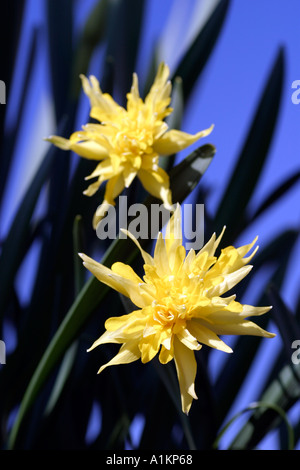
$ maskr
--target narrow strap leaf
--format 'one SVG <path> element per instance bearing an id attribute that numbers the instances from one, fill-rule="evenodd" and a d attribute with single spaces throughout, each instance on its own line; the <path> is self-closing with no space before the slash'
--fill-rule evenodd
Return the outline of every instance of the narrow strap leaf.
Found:
<path id="1" fill-rule="evenodd" d="M 229 421 L 221 430 L 218 435 L 213 445 L 213 448 L 216 449 L 218 448 L 220 441 L 226 432 L 233 423 L 238 418 L 245 413 L 253 410 L 260 409 L 267 409 L 275 411 L 282 419 L 286 425 L 288 433 L 288 450 L 293 450 L 294 446 L 294 432 L 285 412 L 281 407 L 275 404 L 262 401 L 258 401 L 260 402 L 255 402 L 250 405 L 234 415 Z M 239 448 L 231 445 L 228 449 L 237 449 Z"/>

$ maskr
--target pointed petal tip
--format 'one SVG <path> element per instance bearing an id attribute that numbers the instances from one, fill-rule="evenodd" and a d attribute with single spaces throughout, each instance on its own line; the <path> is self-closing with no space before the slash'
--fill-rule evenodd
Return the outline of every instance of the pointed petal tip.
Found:
<path id="1" fill-rule="evenodd" d="M 88 259 L 87 255 L 86 255 L 83 253 L 78 253 L 78 256 L 85 262 L 82 264 L 86 265 L 87 257 Z"/>

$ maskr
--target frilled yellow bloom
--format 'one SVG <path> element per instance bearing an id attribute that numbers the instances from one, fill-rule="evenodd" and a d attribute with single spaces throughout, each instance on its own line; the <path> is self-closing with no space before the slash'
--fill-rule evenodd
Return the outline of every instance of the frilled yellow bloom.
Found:
<path id="1" fill-rule="evenodd" d="M 201 349 L 202 344 L 227 352 L 233 351 L 218 335 L 252 335 L 271 337 L 275 336 L 245 318 L 263 314 L 269 311 L 271 307 L 256 307 L 249 305 L 243 305 L 235 300 L 235 295 L 221 297 L 246 276 L 253 267 L 248 264 L 258 248 L 246 256 L 256 242 L 237 248 L 230 246 L 222 250 L 218 259 L 215 254 L 224 230 L 218 238 L 214 234 L 208 242 L 197 254 L 192 249 L 187 253 L 182 243 L 181 224 L 181 209 L 179 204 L 168 224 L 165 239 L 159 234 L 156 244 L 153 257 L 143 250 L 136 239 L 128 231 L 127 233 L 140 249 L 144 262 L 144 275 L 143 280 L 127 265 L 116 261 L 110 270 L 82 253 L 83 264 L 102 282 L 128 297 L 137 306 L 137 310 L 123 316 L 109 318 L 105 323 L 106 331 L 92 346 L 89 350 L 105 343 L 117 343 L 122 345 L 116 356 L 99 369 L 99 373 L 108 366 L 133 362 L 139 359 L 144 363 L 151 361 L 158 353 L 160 363 L 165 364 L 174 359 L 180 386 L 182 409 L 188 415 L 193 399 L 197 398 L 194 385 L 197 367 L 194 351 Z"/>
<path id="2" fill-rule="evenodd" d="M 169 67 L 161 62 L 153 84 L 144 101 L 140 98 L 137 75 L 133 73 L 133 81 L 130 93 L 127 94 L 127 109 L 117 104 L 110 95 L 101 91 L 98 80 L 92 75 L 89 81 L 85 76 L 81 75 L 83 89 L 89 98 L 91 107 L 90 116 L 100 122 L 95 124 L 90 123 L 85 125 L 81 131 L 75 132 L 67 139 L 57 136 L 52 136 L 46 139 L 60 148 L 73 151 L 82 157 L 93 160 L 100 161 L 93 172 L 86 179 L 97 179 L 83 193 L 89 196 L 93 195 L 103 182 L 107 181 L 103 204 L 98 207 L 94 217 L 93 224 L 95 228 L 107 210 L 108 205 L 114 204 L 114 200 L 124 189 L 129 187 L 135 176 L 139 178 L 145 189 L 152 195 L 162 200 L 166 208 L 170 209 L 172 205 L 168 174 L 159 165 L 159 156 L 166 156 L 179 152 L 211 132 L 213 127 L 199 132 L 193 135 L 177 130 L 168 130 L 168 126 L 164 120 L 173 110 L 169 106 L 171 99 L 171 83 L 168 79 L 169 75 Z"/>

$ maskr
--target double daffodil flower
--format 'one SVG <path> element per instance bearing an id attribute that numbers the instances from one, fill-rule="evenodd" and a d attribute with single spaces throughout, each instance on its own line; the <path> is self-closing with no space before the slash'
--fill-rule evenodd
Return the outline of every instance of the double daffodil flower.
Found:
<path id="1" fill-rule="evenodd" d="M 132 234 L 126 232 L 139 248 L 144 262 L 144 278 L 140 278 L 129 265 L 118 262 L 114 263 L 110 269 L 92 259 L 84 254 L 80 254 L 84 265 L 100 281 L 126 296 L 137 306 L 136 310 L 122 316 L 109 318 L 105 323 L 106 330 L 89 350 L 106 343 L 116 343 L 121 345 L 119 352 L 106 364 L 101 366 L 99 373 L 108 366 L 129 363 L 140 359 L 144 363 L 151 361 L 157 354 L 162 365 L 174 360 L 180 386 L 182 410 L 188 415 L 193 399 L 197 398 L 195 390 L 195 381 L 197 365 L 194 353 L 204 345 L 229 353 L 233 350 L 221 339 L 219 335 L 256 335 L 270 338 L 274 336 L 246 318 L 261 315 L 269 311 L 271 307 L 256 307 L 239 303 L 235 299 L 236 295 L 222 296 L 245 277 L 253 267 L 248 264 L 254 255 L 258 247 L 248 254 L 256 242 L 237 248 L 230 246 L 223 249 L 219 257 L 215 257 L 215 252 L 221 240 L 223 232 L 217 239 L 215 233 L 204 247 L 196 254 L 192 248 L 187 254 L 182 242 L 181 219 L 181 209 L 178 205 L 167 226 L 165 240 L 160 232 L 156 243 L 153 257 L 142 249 L 139 243 Z"/>
<path id="2" fill-rule="evenodd" d="M 89 123 L 83 126 L 82 130 L 75 132 L 68 139 L 58 136 L 52 136 L 47 139 L 61 149 L 73 151 L 82 157 L 99 162 L 91 174 L 85 178 L 94 180 L 83 193 L 88 196 L 92 196 L 99 188 L 102 183 L 106 182 L 104 201 L 98 208 L 93 219 L 93 225 L 95 229 L 110 205 L 114 205 L 114 201 L 124 188 L 128 188 L 137 175 L 146 190 L 152 195 L 162 200 L 165 207 L 171 210 L 172 198 L 168 174 L 159 165 L 159 156 L 167 156 L 179 152 L 212 132 L 213 126 L 194 135 L 178 130 L 168 130 L 168 126 L 164 119 L 173 111 L 169 106 L 171 99 L 171 83 L 168 79 L 169 75 L 169 67 L 162 62 L 159 67 L 153 84 L 144 101 L 139 96 L 138 77 L 134 73 L 131 90 L 127 95 L 127 109 L 117 104 L 109 94 L 102 92 L 97 79 L 93 76 L 89 77 L 81 76 L 83 90 L 89 98 L 91 107 L 90 116 L 100 123 Z"/>

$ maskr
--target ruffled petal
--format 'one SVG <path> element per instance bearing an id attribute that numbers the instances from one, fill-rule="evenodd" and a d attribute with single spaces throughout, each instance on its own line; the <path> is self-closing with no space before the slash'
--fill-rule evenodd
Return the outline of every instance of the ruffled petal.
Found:
<path id="1" fill-rule="evenodd" d="M 195 320 L 191 320 L 187 327 L 191 334 L 196 337 L 199 342 L 213 348 L 215 348 L 228 353 L 232 353 L 232 349 L 227 345 L 212 331 L 208 328 L 202 325 Z"/>
<path id="2" fill-rule="evenodd" d="M 155 246 L 154 253 L 154 262 L 157 269 L 157 274 L 161 277 L 171 274 L 171 270 L 170 269 L 168 255 L 166 249 L 165 241 L 164 240 L 161 232 L 159 232 Z"/>
<path id="3" fill-rule="evenodd" d="M 223 319 L 221 314 L 217 315 L 213 314 L 209 319 L 209 323 L 202 319 L 198 319 L 199 323 L 203 324 L 205 326 L 210 329 L 218 335 L 244 335 L 259 336 L 269 338 L 275 337 L 275 334 L 267 331 L 255 324 L 254 322 L 246 320 L 232 313 L 227 313 Z"/>
<path id="4" fill-rule="evenodd" d="M 77 141 L 73 138 L 74 139 L 68 139 L 58 136 L 54 135 L 44 140 L 52 143 L 56 146 L 64 150 L 68 150 L 72 151 L 76 153 L 80 156 L 87 159 L 96 160 L 100 160 L 108 157 L 108 152 L 104 147 L 99 144 L 95 142 L 90 140 L 82 141 Z"/>
<path id="5" fill-rule="evenodd" d="M 169 155 L 174 154 L 182 150 L 191 145 L 200 139 L 210 134 L 213 129 L 213 124 L 211 127 L 205 130 L 199 132 L 193 135 L 182 131 L 173 129 L 164 133 L 162 137 L 155 141 L 153 148 L 160 155 Z"/>
<path id="6" fill-rule="evenodd" d="M 248 265 L 249 266 L 244 266 L 238 270 L 224 276 L 220 276 L 220 280 L 212 287 L 208 290 L 206 295 L 209 297 L 218 296 L 223 294 L 228 291 L 242 280 L 251 270 L 254 266 Z"/>
<path id="7" fill-rule="evenodd" d="M 162 200 L 166 209 L 172 210 L 172 198 L 170 188 L 169 175 L 161 168 L 157 168 L 157 170 L 148 170 L 140 169 L 138 172 L 138 176 L 145 189 L 153 196 Z"/>
<path id="8" fill-rule="evenodd" d="M 194 384 L 196 375 L 197 365 L 195 357 L 193 351 L 183 345 L 180 340 L 175 337 L 174 340 L 174 357 L 180 388 L 182 409 L 185 414 L 188 414 L 192 403 L 193 399 L 197 399 L 195 391 L 195 386 Z"/>
<path id="9" fill-rule="evenodd" d="M 114 199 L 122 192 L 125 186 L 123 176 L 121 173 L 113 177 L 107 182 L 106 187 L 103 203 L 98 207 L 93 217 L 93 229 L 97 229 L 98 225 L 101 221 L 105 215 L 110 205 L 115 205 Z"/>
<path id="10" fill-rule="evenodd" d="M 122 228 L 121 231 L 123 233 L 131 239 L 136 245 L 139 249 L 144 260 L 145 264 L 152 265 L 154 264 L 154 260 L 150 254 L 149 254 L 144 250 L 142 248 L 140 244 L 133 234 L 132 234 L 127 230 Z"/>
<path id="11" fill-rule="evenodd" d="M 100 367 L 98 373 L 101 373 L 106 367 L 114 365 L 126 364 L 131 363 L 141 358 L 141 354 L 139 350 L 137 340 L 132 340 L 134 341 L 129 341 L 129 342 L 122 345 L 117 355 L 112 358 L 109 362 L 104 365 Z"/>
<path id="12" fill-rule="evenodd" d="M 123 109 L 115 102 L 111 96 L 107 93 L 103 94 L 100 87 L 99 82 L 96 77 L 92 75 L 88 78 L 81 74 L 80 77 L 82 82 L 82 86 L 85 93 L 89 98 L 91 106 L 91 117 L 92 117 L 101 121 L 106 121 L 113 118 L 116 115 Z"/>
<path id="13" fill-rule="evenodd" d="M 165 238 L 166 248 L 169 260 L 171 270 L 174 270 L 175 258 L 178 253 L 177 249 L 182 245 L 182 231 L 181 224 L 182 226 L 181 210 L 181 206 L 177 203 L 176 208 L 167 225 L 166 230 Z"/>
<path id="14" fill-rule="evenodd" d="M 83 263 L 86 268 L 100 281 L 105 284 L 131 299 L 134 304 L 141 308 L 147 305 L 148 294 L 143 291 L 141 291 L 136 281 L 129 279 L 114 272 L 110 269 L 103 265 L 95 261 L 91 258 L 84 254 L 80 253 L 79 256 L 83 259 Z"/>
<path id="15" fill-rule="evenodd" d="M 147 108 L 149 108 L 152 114 L 157 113 L 157 119 L 161 120 L 165 118 L 166 116 L 172 112 L 172 108 L 167 108 L 171 101 L 170 95 L 172 88 L 171 83 L 168 79 L 169 75 L 169 68 L 166 64 L 162 62 L 159 66 L 156 76 L 148 94 L 145 99 L 145 104 Z"/>

